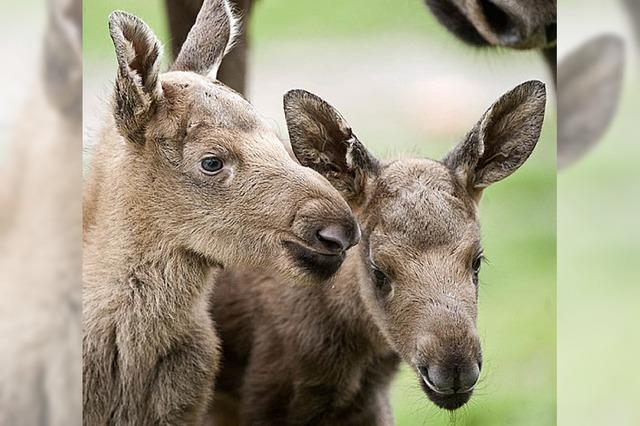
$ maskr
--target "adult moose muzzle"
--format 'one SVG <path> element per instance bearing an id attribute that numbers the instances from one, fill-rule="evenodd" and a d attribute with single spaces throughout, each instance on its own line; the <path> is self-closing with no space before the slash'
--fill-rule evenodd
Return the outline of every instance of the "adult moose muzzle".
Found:
<path id="1" fill-rule="evenodd" d="M 555 46 L 557 39 L 557 16 L 555 0 L 426 0 L 427 4 L 439 21 L 453 33 L 461 39 L 468 43 L 481 46 L 486 45 L 500 46 L 518 49 L 543 49 Z"/>

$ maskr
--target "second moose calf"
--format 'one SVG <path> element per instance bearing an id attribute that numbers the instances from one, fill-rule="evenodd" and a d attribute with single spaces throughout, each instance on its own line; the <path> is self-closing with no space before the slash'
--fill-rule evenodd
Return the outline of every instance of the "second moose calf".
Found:
<path id="1" fill-rule="evenodd" d="M 261 272 L 227 272 L 219 277 L 211 309 L 223 342 L 222 366 L 217 378 L 217 392 L 211 413 L 217 424 L 270 425 L 368 425 L 393 424 L 388 387 L 402 359 L 412 367 L 427 397 L 440 407 L 454 411 L 470 399 L 482 366 L 480 342 L 476 330 L 478 276 L 483 255 L 477 206 L 484 188 L 510 175 L 526 161 L 538 141 L 544 116 L 546 97 L 544 84 L 533 81 L 521 85 L 501 97 L 457 146 L 440 161 L 425 159 L 405 159 L 381 163 L 365 148 L 339 113 L 318 97 L 303 91 L 291 91 L 285 97 L 285 112 L 293 150 L 301 163 L 323 174 L 343 195 L 353 209 L 363 233 L 362 242 L 349 253 L 343 266 L 327 286 L 290 285 Z"/>

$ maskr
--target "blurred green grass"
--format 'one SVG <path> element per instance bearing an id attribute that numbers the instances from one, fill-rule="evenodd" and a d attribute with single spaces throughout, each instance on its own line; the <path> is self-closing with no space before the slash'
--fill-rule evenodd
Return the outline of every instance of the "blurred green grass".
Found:
<path id="1" fill-rule="evenodd" d="M 556 415 L 556 332 L 556 267 L 555 114 L 551 99 L 543 136 L 531 159 L 516 174 L 486 190 L 481 207 L 485 252 L 489 260 L 481 274 L 479 330 L 483 344 L 485 366 L 478 391 L 469 404 L 453 415 L 439 410 L 425 398 L 413 374 L 404 368 L 393 387 L 393 404 L 398 426 L 421 425 L 467 425 L 471 426 L 514 425 L 554 425 Z M 421 0 L 370 0 L 366 2 L 334 0 L 259 0 L 250 29 L 255 54 L 268 44 L 324 38 L 339 42 L 346 39 L 366 40 L 370 36 L 427 37 L 438 40 L 451 38 L 427 11 Z M 108 14 L 114 9 L 122 8 L 143 17 L 165 43 L 168 39 L 162 2 L 94 1 L 84 3 L 84 47 L 88 60 L 112 56 L 112 47 L 106 28 Z M 382 141 L 393 140 L 396 147 L 412 147 L 411 153 L 436 158 L 447 150 L 454 141 L 435 141 L 425 146 L 410 129 L 386 128 L 391 138 L 385 138 L 382 132 L 366 140 L 377 154 L 391 151 Z M 370 123 L 377 131 L 379 123 Z"/>

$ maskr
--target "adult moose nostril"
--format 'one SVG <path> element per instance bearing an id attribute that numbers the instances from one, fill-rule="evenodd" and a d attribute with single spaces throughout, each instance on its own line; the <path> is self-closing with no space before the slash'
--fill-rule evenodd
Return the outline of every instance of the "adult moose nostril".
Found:
<path id="1" fill-rule="evenodd" d="M 330 224 L 319 228 L 314 235 L 319 246 L 330 253 L 341 253 L 347 250 L 358 242 L 360 235 L 357 225 L 354 227 L 347 227 L 336 224 Z"/>
<path id="2" fill-rule="evenodd" d="M 515 20 L 504 10 L 492 1 L 490 0 L 480 0 L 479 2 L 482 13 L 486 22 L 489 26 L 491 30 L 500 41 L 504 45 L 516 44 L 520 42 L 522 37 L 521 31 L 519 23 Z"/>

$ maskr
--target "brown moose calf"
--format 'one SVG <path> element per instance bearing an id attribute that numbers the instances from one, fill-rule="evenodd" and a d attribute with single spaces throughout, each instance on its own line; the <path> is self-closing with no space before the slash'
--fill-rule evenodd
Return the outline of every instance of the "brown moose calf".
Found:
<path id="1" fill-rule="evenodd" d="M 538 141 L 544 116 L 546 97 L 544 84 L 533 81 L 522 84 L 499 99 L 455 148 L 441 162 L 428 159 L 406 159 L 383 163 L 374 157 L 361 143 L 338 112 L 316 96 L 303 91 L 291 91 L 284 97 L 285 111 L 293 150 L 301 163 L 320 172 L 341 192 L 354 211 L 362 230 L 362 242 L 349 253 L 343 266 L 330 282 L 322 286 L 287 285 L 285 281 L 260 272 L 226 272 L 218 277 L 211 310 L 222 339 L 222 358 L 211 416 L 216 424 L 271 425 L 370 425 L 394 423 L 387 391 L 401 359 L 408 363 L 417 375 L 426 395 L 438 406 L 453 411 L 468 402 L 480 373 L 482 361 L 480 344 L 476 330 L 478 279 L 482 256 L 477 206 L 484 188 L 510 175 L 526 161 Z"/>
<path id="2" fill-rule="evenodd" d="M 207 0 L 171 71 L 160 75 L 160 43 L 142 20 L 123 12 L 113 12 L 108 22 L 118 62 L 112 115 L 108 117 L 92 158 L 91 175 L 85 187 L 83 293 L 84 332 L 83 343 L 84 425 L 178 425 L 199 424 L 209 402 L 217 359 L 217 339 L 207 314 L 210 282 L 205 279 L 213 266 L 273 267 L 292 279 L 313 282 L 327 278 L 339 268 L 349 247 L 359 241 L 359 229 L 345 200 L 323 177 L 293 161 L 276 135 L 243 97 L 216 81 L 216 71 L 233 38 L 234 21 L 225 0 Z"/>

